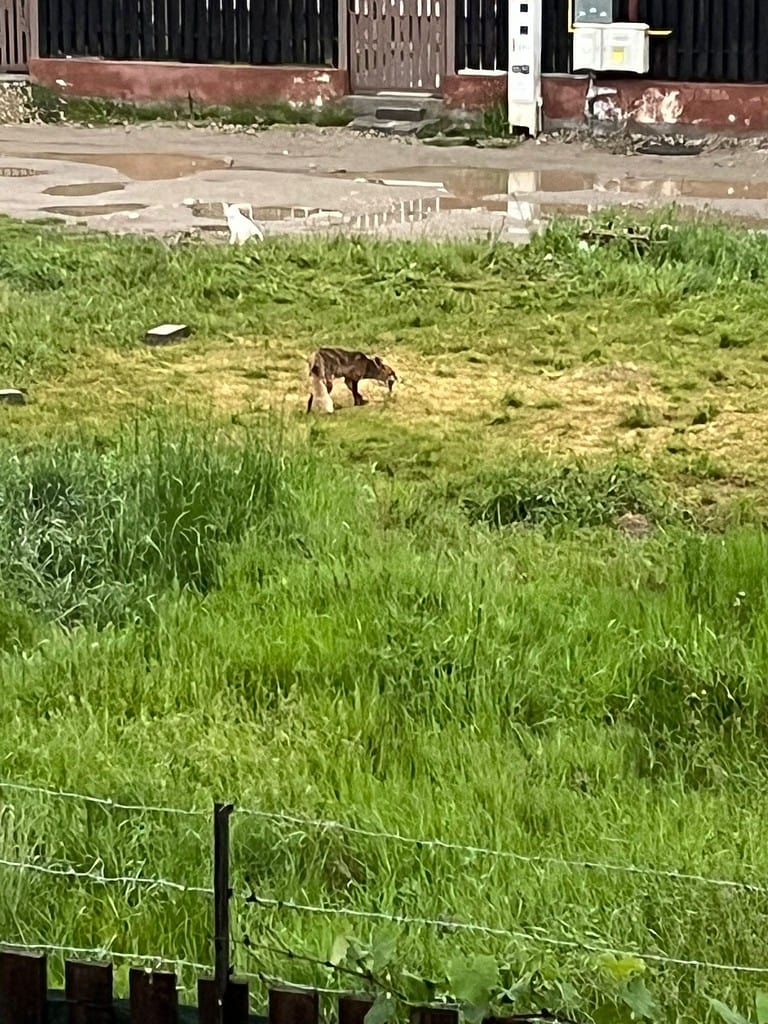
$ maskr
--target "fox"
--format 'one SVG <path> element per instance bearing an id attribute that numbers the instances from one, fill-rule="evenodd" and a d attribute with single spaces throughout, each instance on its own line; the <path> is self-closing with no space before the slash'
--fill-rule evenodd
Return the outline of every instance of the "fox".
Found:
<path id="1" fill-rule="evenodd" d="M 334 409 L 331 394 L 334 379 L 341 377 L 352 393 L 355 407 L 368 403 L 359 392 L 359 382 L 364 379 L 376 380 L 386 384 L 390 393 L 398 379 L 395 371 L 377 356 L 370 357 L 361 352 L 334 348 L 319 348 L 308 359 L 310 392 L 307 407 L 307 414 L 311 412 L 315 398 L 325 412 L 332 413 Z"/>

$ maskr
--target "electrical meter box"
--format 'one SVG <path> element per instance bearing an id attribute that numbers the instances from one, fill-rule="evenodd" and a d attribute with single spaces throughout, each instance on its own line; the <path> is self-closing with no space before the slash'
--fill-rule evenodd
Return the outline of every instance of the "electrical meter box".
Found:
<path id="1" fill-rule="evenodd" d="M 613 0 L 576 0 L 574 14 L 574 24 L 610 24 L 613 20 Z"/>
<path id="2" fill-rule="evenodd" d="M 648 25 L 640 23 L 614 23 L 603 28 L 603 59 L 602 70 L 628 72 L 643 74 L 649 71 L 649 46 Z"/>
<path id="3" fill-rule="evenodd" d="M 602 70 L 603 50 L 603 27 L 594 25 L 574 25 L 573 34 L 573 70 Z"/>
<path id="4" fill-rule="evenodd" d="M 591 24 L 574 24 L 573 35 L 573 70 L 625 72 L 643 74 L 649 71 L 649 46 L 648 25 L 643 23 L 613 23 L 605 25 Z"/>

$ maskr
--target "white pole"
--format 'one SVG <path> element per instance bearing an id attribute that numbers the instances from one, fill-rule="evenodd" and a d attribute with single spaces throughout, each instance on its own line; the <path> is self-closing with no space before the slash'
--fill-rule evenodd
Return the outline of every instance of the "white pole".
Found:
<path id="1" fill-rule="evenodd" d="M 510 128 L 521 127 L 526 129 L 535 137 L 541 131 L 542 120 L 541 65 L 542 37 L 542 0 L 509 0 L 509 56 L 508 79 L 508 117 Z"/>

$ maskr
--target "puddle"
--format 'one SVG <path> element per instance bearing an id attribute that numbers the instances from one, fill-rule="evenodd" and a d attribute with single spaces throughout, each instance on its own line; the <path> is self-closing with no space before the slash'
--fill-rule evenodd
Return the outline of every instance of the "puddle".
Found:
<path id="1" fill-rule="evenodd" d="M 479 213 L 495 212 L 505 216 L 497 220 L 506 232 L 528 237 L 541 228 L 544 218 L 554 212 L 547 209 L 545 204 L 519 202 L 502 200 L 484 203 L 470 203 L 457 197 L 437 197 L 401 201 L 386 209 L 344 218 L 344 227 L 349 231 L 375 232 L 384 227 L 419 224 L 444 214 L 451 215 L 460 211 L 469 212 L 475 210 Z"/>
<path id="2" fill-rule="evenodd" d="M 252 208 L 254 221 L 279 221 L 331 217 L 343 218 L 343 214 L 339 211 L 317 207 L 296 206 L 264 206 Z M 221 203 L 214 203 L 194 202 L 191 206 L 193 216 L 224 221 Z M 246 203 L 240 206 L 246 214 L 251 215 Z"/>
<path id="3" fill-rule="evenodd" d="M 383 229 L 422 224 L 441 215 L 451 216 L 460 212 L 486 214 L 490 212 L 504 216 L 497 217 L 495 223 L 504 233 L 526 240 L 535 232 L 541 229 L 546 220 L 557 214 L 575 216 L 589 214 L 590 208 L 587 204 L 531 202 L 505 196 L 490 199 L 474 200 L 469 197 L 440 195 L 393 202 L 377 210 L 356 214 L 345 213 L 337 209 L 300 206 L 265 206 L 253 208 L 253 217 L 258 222 L 286 222 L 311 226 L 319 230 L 337 230 L 344 234 L 377 233 Z M 221 225 L 205 225 L 201 230 L 225 232 L 226 228 L 222 217 L 220 204 L 196 202 L 192 206 L 193 215 L 219 221 Z"/>
<path id="4" fill-rule="evenodd" d="M 632 194 L 638 194 L 655 198 L 741 199 L 760 200 L 768 200 L 768 182 L 745 182 L 713 181 L 689 179 L 671 180 L 661 180 L 626 178 L 619 181 L 612 179 L 608 181 L 606 191 L 620 191 Z"/>
<path id="5" fill-rule="evenodd" d="M 476 168 L 456 167 L 443 165 L 402 167 L 372 175 L 357 175 L 344 172 L 343 177 L 361 178 L 368 182 L 403 187 L 413 184 L 422 184 L 426 187 L 443 187 L 454 195 L 479 197 L 511 192 L 573 192 L 591 189 L 595 176 L 567 170 L 521 171 L 493 168 Z"/>
<path id="6" fill-rule="evenodd" d="M 111 191 L 118 191 L 124 189 L 124 184 L 117 182 L 92 182 L 88 183 L 79 183 L 64 185 L 53 186 L 44 190 L 44 194 L 52 196 L 87 196 L 96 195 Z"/>
<path id="7" fill-rule="evenodd" d="M 113 204 L 103 204 L 87 206 L 58 206 L 42 207 L 41 212 L 79 218 L 140 210 L 148 208 L 146 204 L 136 203 L 115 203 Z"/>
<path id="8" fill-rule="evenodd" d="M 146 153 L 115 153 L 93 154 L 45 152 L 36 154 L 35 159 L 64 161 L 112 168 L 133 180 L 148 181 L 178 179 L 206 171 L 227 169 L 230 165 L 222 160 L 200 157 L 191 157 L 183 155 Z"/>
<path id="9" fill-rule="evenodd" d="M 26 177 L 37 176 L 43 174 L 43 171 L 25 167 L 0 167 L 0 177 Z"/>
<path id="10" fill-rule="evenodd" d="M 593 192 L 635 195 L 658 200 L 684 198 L 709 200 L 724 199 L 768 200 L 768 181 L 749 182 L 716 180 L 639 178 L 629 175 L 611 176 L 557 169 L 536 171 L 510 171 L 503 169 L 453 167 L 445 166 L 402 167 L 372 175 L 357 175 L 344 172 L 343 177 L 394 187 L 412 187 L 422 185 L 433 190 L 441 188 L 461 201 L 463 209 L 473 203 L 492 210 L 497 199 L 515 195 Z"/>

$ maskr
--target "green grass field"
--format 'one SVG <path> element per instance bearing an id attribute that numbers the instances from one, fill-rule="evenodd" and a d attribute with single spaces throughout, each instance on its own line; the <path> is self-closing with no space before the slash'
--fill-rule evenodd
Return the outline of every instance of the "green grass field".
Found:
<path id="1" fill-rule="evenodd" d="M 257 1001 L 269 977 L 329 987 L 395 992 L 406 1000 L 458 997 L 473 1021 L 487 1003 L 523 1011 L 543 1006 L 601 1024 L 641 1019 L 703 1021 L 715 997 L 763 1024 L 763 976 L 730 967 L 766 968 L 768 625 L 765 323 L 768 238 L 715 224 L 648 221 L 649 245 L 641 251 L 622 237 L 584 251 L 579 224 L 560 222 L 526 250 L 481 243 L 439 246 L 347 240 L 271 242 L 252 250 L 70 234 L 51 226 L 0 221 L 0 385 L 28 388 L 28 406 L 0 408 L 0 680 L 1 777 L 138 804 L 208 810 L 215 798 L 236 801 L 233 827 L 234 906 L 237 969 L 253 974 Z M 209 897 L 136 882 L 108 883 L 0 866 L 0 939 L 212 962 Z M 210 818 L 132 811 L 7 789 L 0 812 L 0 860 L 210 886 Z M 363 410 L 341 395 L 334 417 L 305 417 L 305 355 L 323 343 L 377 351 L 402 377 L 392 397 L 373 384 Z M 145 329 L 163 321 L 191 323 L 191 340 L 155 351 L 140 342 Z M 655 532 L 635 541 L 616 527 L 624 513 L 644 514 Z M 270 817 L 272 812 L 355 825 L 361 832 Z M 436 847 L 365 832 L 442 840 Z"/>

